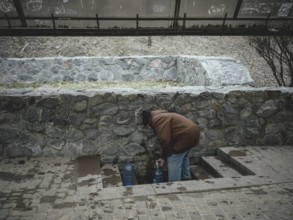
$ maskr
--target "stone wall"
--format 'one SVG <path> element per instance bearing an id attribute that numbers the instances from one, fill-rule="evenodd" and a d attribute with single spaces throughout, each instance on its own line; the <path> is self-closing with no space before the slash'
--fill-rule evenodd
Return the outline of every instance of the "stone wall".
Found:
<path id="1" fill-rule="evenodd" d="M 96 90 L 33 89 L 18 89 L 0 90 L 0 157 L 68 156 L 75 157 L 81 155 L 100 154 L 102 163 L 114 163 L 132 159 L 136 165 L 138 173 L 144 175 L 160 153 L 160 146 L 152 130 L 143 128 L 141 115 L 142 109 L 164 109 L 182 114 L 199 124 L 201 132 L 200 146 L 192 150 L 190 157 L 194 157 L 204 154 L 214 153 L 218 147 L 226 146 L 271 145 L 293 145 L 293 89 L 287 88 L 261 88 L 243 87 L 254 84 L 247 69 L 239 62 L 229 58 L 177 56 L 175 57 L 139 57 L 99 58 L 95 57 L 19 59 L 0 59 L 0 84 L 45 82 L 46 83 L 63 82 L 106 81 L 137 81 L 144 80 L 167 81 L 175 81 L 183 83 L 184 87 L 142 89 L 138 90 L 127 88 L 112 88 Z"/>
<path id="2" fill-rule="evenodd" d="M 78 91 L 62 90 L 1 90 L 0 95 L 0 157 L 43 156 L 74 156 L 92 154 L 102 154 L 102 162 L 119 161 L 136 157 L 152 157 L 158 153 L 159 147 L 157 140 L 151 130 L 142 127 L 141 112 L 144 109 L 165 109 L 182 114 L 199 124 L 201 131 L 200 148 L 193 150 L 193 156 L 201 149 L 202 153 L 212 151 L 219 147 L 225 146 L 268 145 L 293 145 L 293 90 L 288 88 L 275 89 L 231 87 L 222 88 L 208 87 L 180 87 L 167 89 L 149 90 L 118 89 Z"/>
<path id="3" fill-rule="evenodd" d="M 0 58 L 0 83 L 4 84 L 21 83 L 48 83 L 71 82 L 83 82 L 87 81 L 94 82 L 112 82 L 135 81 L 149 80 L 160 81 L 174 81 L 182 83 L 185 85 L 210 86 L 229 85 L 253 85 L 254 83 L 247 69 L 238 61 L 231 58 L 215 57 L 177 56 L 164 56 L 160 57 L 150 56 L 137 56 L 135 57 L 76 57 L 70 58 L 66 57 L 44 58 L 23 58 L 19 59 L 15 58 L 3 59 Z"/>

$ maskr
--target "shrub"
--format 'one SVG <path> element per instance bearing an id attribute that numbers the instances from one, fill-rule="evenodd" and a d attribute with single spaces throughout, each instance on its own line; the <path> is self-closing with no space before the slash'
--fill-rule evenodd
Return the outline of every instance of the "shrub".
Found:
<path id="1" fill-rule="evenodd" d="M 251 39 L 250 45 L 255 48 L 258 53 L 263 57 L 271 69 L 276 80 L 279 86 L 293 87 L 293 36 L 266 36 L 262 37 L 256 37 Z"/>

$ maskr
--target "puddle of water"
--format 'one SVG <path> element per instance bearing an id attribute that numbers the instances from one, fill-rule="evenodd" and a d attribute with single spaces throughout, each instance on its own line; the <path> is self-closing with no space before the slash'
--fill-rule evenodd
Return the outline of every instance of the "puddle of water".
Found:
<path id="1" fill-rule="evenodd" d="M 23 174 L 18 174 L 7 172 L 0 172 L 0 179 L 4 181 L 12 181 L 19 182 L 31 179 L 33 178 L 35 174 L 32 174 L 30 173 L 22 175 Z"/>
<path id="2" fill-rule="evenodd" d="M 15 176 L 15 174 L 14 173 L 6 172 L 0 172 L 0 179 L 6 181 L 13 181 Z"/>
<path id="3" fill-rule="evenodd" d="M 102 172 L 104 177 L 102 180 L 103 187 L 106 188 L 112 186 L 120 186 L 122 185 L 121 181 L 122 181 L 118 170 L 109 168 L 104 168 Z"/>
<path id="4" fill-rule="evenodd" d="M 40 203 L 54 203 L 56 199 L 56 196 L 43 196 L 41 199 Z"/>
<path id="5" fill-rule="evenodd" d="M 78 171 L 78 177 L 84 177 L 88 175 L 96 175 L 100 174 L 100 158 L 98 155 L 95 155 L 91 156 L 82 156 L 78 158 L 77 157 Z"/>
<path id="6" fill-rule="evenodd" d="M 70 208 L 77 206 L 76 205 L 76 203 L 74 202 L 66 202 L 64 203 L 59 203 L 61 204 L 57 203 L 59 204 L 54 204 L 53 208 L 57 209 Z"/>
<path id="7" fill-rule="evenodd" d="M 268 193 L 261 189 L 251 189 L 252 193 L 256 195 L 264 195 Z"/>
<path id="8" fill-rule="evenodd" d="M 231 152 L 230 150 L 228 154 L 233 157 L 241 157 L 246 156 L 246 153 L 242 151 L 238 150 L 231 150 Z"/>
<path id="9" fill-rule="evenodd" d="M 96 179 L 95 178 L 91 178 L 93 179 L 84 180 L 79 183 L 78 184 L 79 187 L 88 186 L 92 186 L 96 184 Z"/>
<path id="10" fill-rule="evenodd" d="M 192 176 L 194 180 L 201 180 L 213 178 L 213 176 L 205 169 L 201 166 L 200 165 L 196 165 L 198 166 L 191 167 L 190 171 L 191 171 Z"/>

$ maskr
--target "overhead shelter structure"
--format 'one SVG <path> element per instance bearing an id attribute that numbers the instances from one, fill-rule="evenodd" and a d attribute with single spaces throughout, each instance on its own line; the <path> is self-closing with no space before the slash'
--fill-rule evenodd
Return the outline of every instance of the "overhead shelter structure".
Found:
<path id="1" fill-rule="evenodd" d="M 283 35 L 293 35 L 293 0 L 52 0 L 48 1 L 42 0 L 0 0 L 0 36 L 136 36 L 159 35 L 270 35 L 274 34 Z"/>

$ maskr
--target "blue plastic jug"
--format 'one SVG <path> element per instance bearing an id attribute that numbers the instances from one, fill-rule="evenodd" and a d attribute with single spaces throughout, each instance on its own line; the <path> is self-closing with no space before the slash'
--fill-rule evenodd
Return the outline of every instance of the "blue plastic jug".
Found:
<path id="1" fill-rule="evenodd" d="M 155 166 L 153 178 L 153 183 L 159 183 L 164 182 L 164 179 L 163 172 L 160 167 L 158 161 L 156 161 Z"/>
<path id="2" fill-rule="evenodd" d="M 122 173 L 122 181 L 124 186 L 130 186 L 134 185 L 135 173 L 133 165 L 131 162 L 132 161 L 126 161 L 123 166 Z"/>

